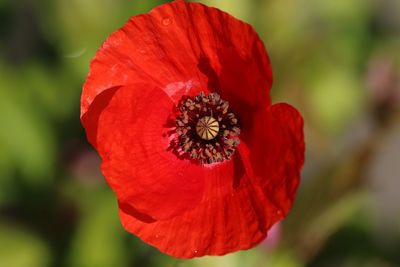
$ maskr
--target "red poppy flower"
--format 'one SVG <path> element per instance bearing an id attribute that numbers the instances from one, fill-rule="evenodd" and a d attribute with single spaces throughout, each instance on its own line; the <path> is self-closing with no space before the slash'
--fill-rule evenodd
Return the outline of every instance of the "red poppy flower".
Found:
<path id="1" fill-rule="evenodd" d="M 220 255 L 254 246 L 265 238 L 270 227 L 286 215 L 293 203 L 304 159 L 303 122 L 300 114 L 288 104 L 271 104 L 269 93 L 272 82 L 271 65 L 262 42 L 251 26 L 217 9 L 180 0 L 157 7 L 148 14 L 132 17 L 122 28 L 110 35 L 96 54 L 90 66 L 90 72 L 84 85 L 81 101 L 81 120 L 86 130 L 88 139 L 102 157 L 102 171 L 109 185 L 116 192 L 123 228 L 166 253 L 182 259 L 206 255 Z"/>

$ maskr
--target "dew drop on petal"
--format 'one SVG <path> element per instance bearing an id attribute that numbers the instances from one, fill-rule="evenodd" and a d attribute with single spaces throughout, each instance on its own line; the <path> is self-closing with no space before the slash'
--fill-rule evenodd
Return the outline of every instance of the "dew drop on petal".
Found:
<path id="1" fill-rule="evenodd" d="M 282 211 L 278 209 L 277 211 L 276 209 L 276 213 L 278 216 L 282 216 L 283 214 L 283 212 Z"/>
<path id="2" fill-rule="evenodd" d="M 167 18 L 169 17 L 165 18 L 162 20 L 162 24 L 165 26 L 166 26 L 170 25 L 172 21 L 171 18 Z"/>
<path id="3" fill-rule="evenodd" d="M 198 250 L 194 250 L 194 253 L 197 254 L 198 252 Z"/>

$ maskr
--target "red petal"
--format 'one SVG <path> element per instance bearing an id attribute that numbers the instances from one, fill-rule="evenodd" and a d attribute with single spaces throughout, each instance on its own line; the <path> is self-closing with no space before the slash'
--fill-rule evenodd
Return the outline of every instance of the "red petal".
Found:
<path id="1" fill-rule="evenodd" d="M 248 141 L 250 152 L 250 163 L 255 176 L 259 177 L 264 191 L 266 195 L 277 208 L 284 214 L 288 212 L 292 205 L 300 179 L 300 172 L 304 162 L 304 151 L 305 149 L 303 131 L 303 120 L 299 112 L 294 108 L 287 104 L 275 104 L 268 108 L 267 112 L 262 112 L 258 113 L 254 120 L 253 127 L 250 131 L 243 132 L 243 138 Z"/>
<path id="2" fill-rule="evenodd" d="M 282 217 L 274 207 L 257 184 L 245 174 L 241 161 L 239 153 L 236 153 L 233 160 L 209 168 L 205 175 L 205 199 L 195 208 L 169 220 L 157 221 L 148 220 L 128 207 L 120 204 L 120 216 L 124 228 L 165 253 L 180 258 L 186 258 L 199 257 L 205 255 L 221 255 L 238 250 L 251 248 L 260 242 L 266 237 L 267 231 L 272 225 Z"/>
<path id="3" fill-rule="evenodd" d="M 191 209 L 199 203 L 203 194 L 203 185 L 202 168 L 186 160 L 180 159 L 167 149 L 170 145 L 169 117 L 174 106 L 170 99 L 163 91 L 148 85 L 139 84 L 120 87 L 107 95 L 100 95 L 92 105 L 90 111 L 84 116 L 82 121 L 93 144 L 97 144 L 97 149 L 102 158 L 102 171 L 110 185 L 116 193 L 118 200 L 123 203 L 128 203 L 139 212 L 156 219 L 164 219 L 172 217 L 185 211 Z"/>
<path id="4" fill-rule="evenodd" d="M 268 229 L 287 212 L 292 203 L 299 179 L 299 174 L 304 158 L 304 148 L 301 119 L 296 111 L 285 105 L 276 105 L 258 115 L 256 110 L 269 106 L 269 90 L 272 82 L 271 67 L 263 45 L 251 26 L 235 19 L 226 13 L 200 4 L 176 1 L 157 8 L 145 15 L 134 17 L 122 28 L 110 36 L 97 53 L 91 64 L 89 75 L 84 87 L 81 100 L 81 114 L 90 142 L 96 146 L 103 159 L 102 170 L 118 197 L 122 222 L 125 228 L 166 253 L 179 257 L 187 258 L 205 255 L 219 255 L 241 249 L 250 248 L 265 238 Z M 233 110 L 239 114 L 244 131 L 244 141 L 231 161 L 206 167 L 199 167 L 186 160 L 180 160 L 167 150 L 170 140 L 167 133 L 168 117 L 172 110 L 173 103 L 184 94 L 194 95 L 200 91 L 216 91 L 231 103 Z M 148 84 L 152 84 L 161 89 L 156 89 Z"/>
<path id="5" fill-rule="evenodd" d="M 91 64 L 89 74 L 83 89 L 81 101 L 81 116 L 85 113 L 96 96 L 109 88 L 139 82 L 151 82 L 161 88 L 176 101 L 183 93 L 193 95 L 201 91 L 218 91 L 222 97 L 230 102 L 236 110 L 252 110 L 257 105 L 269 105 L 269 91 L 272 81 L 271 66 L 262 42 L 251 26 L 234 18 L 228 14 L 214 8 L 207 7 L 201 4 L 175 1 L 156 8 L 147 14 L 133 17 L 119 30 L 112 34 L 98 51 Z"/>

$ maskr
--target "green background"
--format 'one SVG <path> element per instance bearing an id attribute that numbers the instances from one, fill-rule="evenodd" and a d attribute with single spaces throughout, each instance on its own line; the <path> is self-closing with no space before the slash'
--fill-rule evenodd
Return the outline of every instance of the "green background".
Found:
<path id="1" fill-rule="evenodd" d="M 295 205 L 288 218 L 274 228 L 270 238 L 254 249 L 219 257 L 208 257 L 184 261 L 164 255 L 123 230 L 119 222 L 115 198 L 99 172 L 99 159 L 87 142 L 79 120 L 79 105 L 81 88 L 86 76 L 90 59 L 107 36 L 125 23 L 130 16 L 149 11 L 163 1 L 111 0 L 0 0 L 0 267 L 32 267 L 187 266 L 234 267 L 238 266 L 321 267 L 383 267 L 400 266 L 400 57 L 400 0 L 211 0 L 202 2 L 219 8 L 253 25 L 264 41 L 271 57 L 274 71 L 273 102 L 285 101 L 297 107 L 304 115 L 307 150 L 303 177 Z"/>

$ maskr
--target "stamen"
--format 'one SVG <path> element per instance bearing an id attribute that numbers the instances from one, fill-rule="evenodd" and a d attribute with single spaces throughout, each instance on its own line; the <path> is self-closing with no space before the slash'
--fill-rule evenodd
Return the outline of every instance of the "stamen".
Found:
<path id="1" fill-rule="evenodd" d="M 176 129 L 179 139 L 179 144 L 183 152 L 187 153 L 192 159 L 198 160 L 203 164 L 208 164 L 218 162 L 230 159 L 240 141 L 237 137 L 240 133 L 240 129 L 238 120 L 234 114 L 230 111 L 228 102 L 221 99 L 217 93 L 212 93 L 207 96 L 202 92 L 194 97 L 185 96 L 181 101 L 179 105 L 180 114 L 176 117 Z"/>

